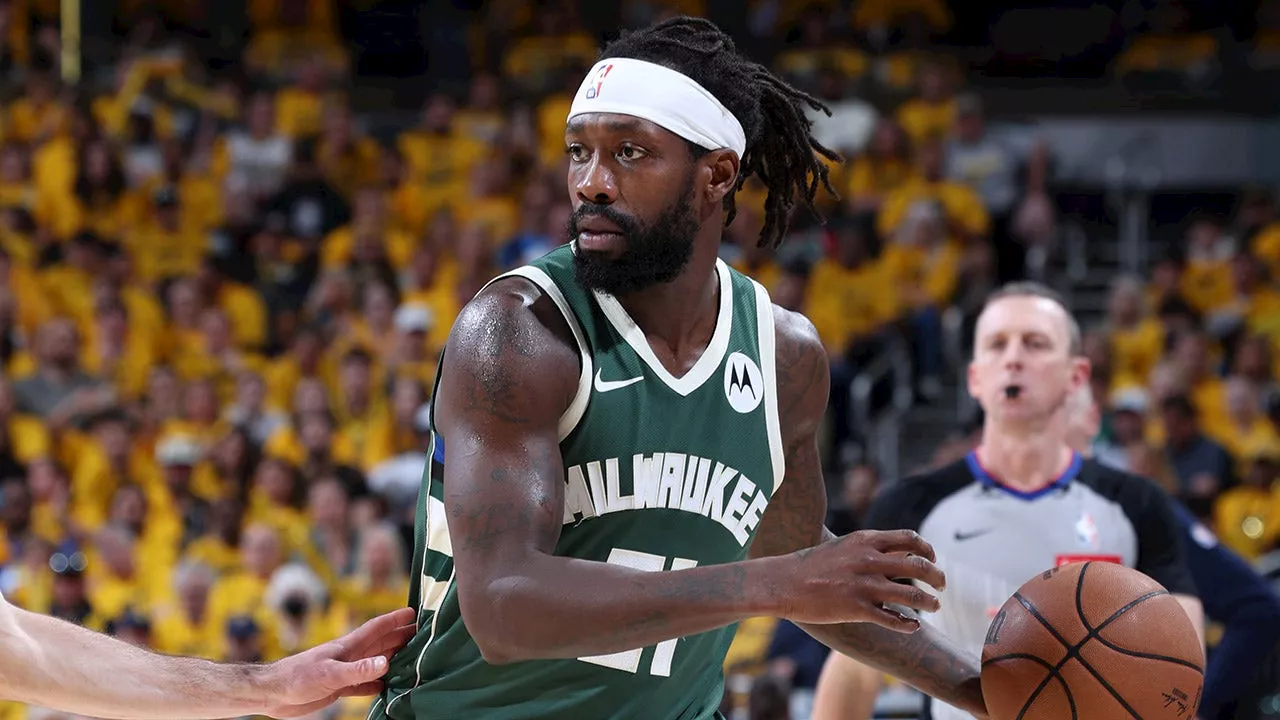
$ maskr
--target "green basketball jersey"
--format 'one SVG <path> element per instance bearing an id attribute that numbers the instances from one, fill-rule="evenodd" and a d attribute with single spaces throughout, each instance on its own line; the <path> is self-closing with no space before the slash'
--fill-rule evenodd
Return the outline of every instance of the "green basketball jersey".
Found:
<path id="1" fill-rule="evenodd" d="M 646 571 L 664 571 L 743 560 L 769 500 L 783 478 L 783 459 L 777 406 L 772 305 L 763 287 L 719 261 L 720 306 L 714 333 L 705 353 L 683 377 L 673 377 L 656 358 L 643 333 L 615 298 L 583 289 L 574 278 L 572 246 L 566 245 L 511 273 L 535 282 L 558 306 L 572 330 L 582 358 L 577 395 L 560 421 L 559 434 L 565 469 L 565 508 L 557 555 L 618 564 Z M 463 622 L 455 587 L 451 542 L 442 500 L 448 438 L 435 437 L 418 508 L 411 605 L 419 609 L 417 636 L 391 662 L 385 690 L 374 703 L 371 718 L 565 718 L 669 720 L 715 718 L 723 691 L 722 664 L 736 626 L 604 656 L 522 662 L 501 666 L 486 664 Z"/>

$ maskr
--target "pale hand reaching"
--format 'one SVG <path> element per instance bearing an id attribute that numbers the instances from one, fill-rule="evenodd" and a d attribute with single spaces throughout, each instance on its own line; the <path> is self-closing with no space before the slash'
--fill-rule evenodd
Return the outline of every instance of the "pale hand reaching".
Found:
<path id="1" fill-rule="evenodd" d="M 381 678 L 387 670 L 389 658 L 411 638 L 416 630 L 414 609 L 403 608 L 370 620 L 343 637 L 273 663 L 266 670 L 264 684 L 271 689 L 269 697 L 276 698 L 264 713 L 274 718 L 297 718 L 327 706 L 342 697 L 374 695 L 382 688 Z"/>

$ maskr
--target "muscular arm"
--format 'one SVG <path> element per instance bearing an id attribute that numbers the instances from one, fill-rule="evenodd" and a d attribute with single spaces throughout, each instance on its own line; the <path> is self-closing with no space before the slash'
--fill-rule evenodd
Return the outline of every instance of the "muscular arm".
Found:
<path id="1" fill-rule="evenodd" d="M 402 645 L 412 632 L 413 613 L 407 610 L 374 620 L 347 637 L 270 665 L 226 664 L 191 658 L 160 655 L 57 619 L 16 608 L 0 597 L 0 698 L 93 717 L 172 720 L 269 714 L 275 717 L 293 717 L 326 706 L 342 695 L 371 695 L 377 688 L 377 679 L 386 670 L 386 655 Z"/>
<path id="2" fill-rule="evenodd" d="M 558 421 L 575 393 L 581 364 L 570 332 L 553 304 L 526 280 L 502 280 L 480 294 L 460 315 L 446 349 L 436 407 L 437 423 L 446 445 L 444 500 L 457 571 L 459 600 L 464 620 L 486 660 L 494 664 L 545 658 L 571 658 L 625 651 L 721 627 L 751 616 L 779 614 L 787 586 L 776 560 L 736 563 L 657 573 L 553 555 L 564 517 L 565 471 L 559 449 Z"/>
<path id="3" fill-rule="evenodd" d="M 770 502 L 752 546 L 752 557 L 764 558 L 792 552 L 832 538 L 823 525 L 826 512 L 826 494 L 816 436 L 824 414 L 829 391 L 829 369 L 823 347 L 811 324 L 799 315 L 775 307 L 781 425 L 786 456 L 785 481 Z M 870 623 L 800 625 L 822 643 L 877 670 L 894 675 L 918 689 L 949 704 L 979 715 L 985 714 L 978 661 L 926 624 L 913 634 L 898 633 Z"/>

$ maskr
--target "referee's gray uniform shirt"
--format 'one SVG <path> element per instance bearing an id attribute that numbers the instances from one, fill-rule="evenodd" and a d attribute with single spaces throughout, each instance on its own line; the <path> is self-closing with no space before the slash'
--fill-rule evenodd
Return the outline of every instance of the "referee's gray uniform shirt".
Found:
<path id="1" fill-rule="evenodd" d="M 869 529 L 914 529 L 933 545 L 948 579 L 940 611 L 923 619 L 972 652 L 980 655 L 991 617 L 1024 582 L 1047 569 L 1072 562 L 1094 560 L 1115 562 L 1143 571 L 1173 593 L 1195 595 L 1195 588 L 1184 561 L 1175 518 L 1165 492 L 1148 480 L 1107 467 L 1077 455 L 1060 477 L 1038 491 L 1026 492 L 1007 487 L 983 468 L 972 452 L 965 459 L 889 486 L 871 504 L 864 525 Z M 973 716 L 934 700 L 923 717 L 935 720 L 967 720 Z"/>

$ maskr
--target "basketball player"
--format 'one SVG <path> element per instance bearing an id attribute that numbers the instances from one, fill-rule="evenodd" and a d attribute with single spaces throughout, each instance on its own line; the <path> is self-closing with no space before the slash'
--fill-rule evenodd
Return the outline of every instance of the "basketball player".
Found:
<path id="1" fill-rule="evenodd" d="M 1186 551 L 1187 565 L 1203 603 L 1205 616 L 1222 625 L 1223 633 L 1208 660 L 1198 716 L 1210 720 L 1237 717 L 1237 709 L 1256 680 L 1254 669 L 1261 668 L 1280 642 L 1280 600 L 1265 579 L 1255 572 L 1244 559 L 1221 544 L 1213 533 L 1180 503 L 1174 503 L 1178 534 Z M 1090 455 L 1092 441 L 1099 429 L 1100 413 L 1090 387 L 1087 383 L 1077 391 L 1076 401 L 1069 406 L 1068 442 L 1081 454 Z"/>
<path id="2" fill-rule="evenodd" d="M 1081 456 L 1068 444 L 1069 408 L 1075 393 L 1089 382 L 1089 363 L 1081 355 L 1081 335 L 1077 323 L 1055 293 L 1036 283 L 1011 283 L 991 295 L 978 319 L 967 389 L 985 411 L 982 436 L 977 448 L 960 461 L 890 486 L 871 503 L 865 523 L 868 528 L 914 528 L 937 549 L 938 563 L 949 579 L 941 611 L 928 621 L 973 652 L 980 652 L 992 617 L 1024 582 L 1048 568 L 1077 561 L 1098 560 L 1117 562 L 1138 569 L 1164 585 L 1184 605 L 1203 636 L 1203 616 L 1177 535 L 1177 522 L 1167 496 L 1151 481 L 1111 469 Z M 830 655 L 815 692 L 814 720 L 864 720 L 870 717 L 882 673 L 853 659 Z M 946 720 L 970 717 L 964 710 L 941 702 L 927 702 L 925 717 Z"/>
<path id="3" fill-rule="evenodd" d="M 402 646 L 412 633 L 413 612 L 406 608 L 372 619 L 344 637 L 274 663 L 262 665 L 216 663 L 200 659 L 161 655 L 57 619 L 19 609 L 0 597 L 0 695 L 2 699 L 90 717 L 171 720 L 260 715 L 285 719 L 310 714 L 342 697 L 376 694 L 390 653 Z"/>
<path id="4" fill-rule="evenodd" d="M 939 607 L 928 591 L 891 580 L 912 577 L 927 586 L 943 586 L 931 548 L 910 531 L 852 534 L 836 540 L 822 527 L 827 502 L 816 439 L 828 395 L 828 364 L 822 344 L 807 319 L 774 306 L 763 288 L 717 259 L 721 237 L 744 179 L 757 174 L 769 189 L 761 243 L 775 245 L 783 239 L 794 202 L 811 203 L 832 155 L 812 138 L 805 109 L 823 107 L 739 54 L 731 39 L 707 21 L 679 17 L 622 37 L 607 47 L 574 98 L 566 127 L 572 242 L 484 287 L 460 314 L 444 351 L 433 406 L 434 447 L 419 506 L 411 604 L 419 609 L 419 634 L 392 661 L 387 688 L 371 709 L 372 718 L 593 718 L 700 719 L 717 717 L 723 688 L 722 664 L 737 621 L 762 614 L 792 619 L 822 641 L 975 713 L 984 713 L 976 657 L 959 650 L 912 615 Z"/>

